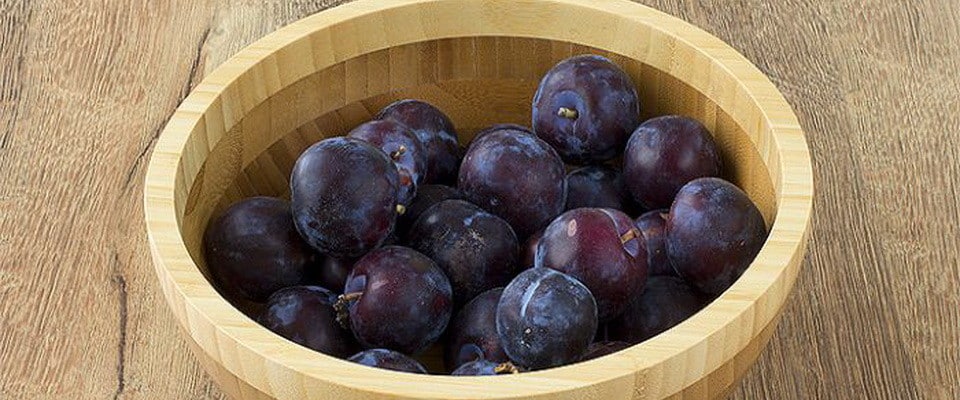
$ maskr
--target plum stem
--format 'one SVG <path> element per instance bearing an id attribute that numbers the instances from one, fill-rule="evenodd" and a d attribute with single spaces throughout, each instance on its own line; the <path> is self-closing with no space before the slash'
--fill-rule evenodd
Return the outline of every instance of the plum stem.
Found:
<path id="1" fill-rule="evenodd" d="M 398 161 L 402 155 L 407 151 L 406 147 L 402 145 L 400 145 L 398 149 L 390 153 L 390 157 L 395 161 Z"/>
<path id="2" fill-rule="evenodd" d="M 493 369 L 496 374 L 516 374 L 520 372 L 520 371 L 512 362 L 508 361 L 509 362 L 502 363 L 498 365 Z"/>
<path id="3" fill-rule="evenodd" d="M 358 300 L 363 296 L 363 292 L 351 292 L 353 293 L 341 294 L 333 306 L 337 314 L 336 321 L 345 329 L 349 329 L 348 323 L 349 319 L 349 311 L 348 307 L 351 302 Z"/>
<path id="4" fill-rule="evenodd" d="M 564 107 L 560 107 L 558 110 L 557 115 L 561 117 L 574 120 L 578 118 L 578 114 L 577 110 Z"/>
<path id="5" fill-rule="evenodd" d="M 639 237 L 639 235 L 636 228 L 632 228 L 620 237 L 621 243 L 622 244 L 624 244 L 630 241 Z"/>
<path id="6" fill-rule="evenodd" d="M 402 215 L 405 214 L 406 210 L 406 208 L 405 206 L 401 204 L 397 204 L 396 207 L 396 211 L 398 215 Z"/>

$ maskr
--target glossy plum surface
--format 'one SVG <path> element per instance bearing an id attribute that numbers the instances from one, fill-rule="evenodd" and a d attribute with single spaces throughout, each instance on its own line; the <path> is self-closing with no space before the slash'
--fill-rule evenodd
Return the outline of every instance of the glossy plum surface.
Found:
<path id="1" fill-rule="evenodd" d="M 538 247 L 535 263 L 537 267 L 551 268 L 568 274 L 582 282 L 596 298 L 600 321 L 607 321 L 620 313 L 631 297 L 636 295 L 642 288 L 647 276 L 647 258 L 645 245 L 629 216 L 615 210 L 595 208 L 581 208 L 566 212 L 552 222 L 546 229 Z"/>
<path id="2" fill-rule="evenodd" d="M 336 319 L 336 313 L 333 306 L 337 298 L 335 293 L 318 286 L 293 286 L 279 290 L 269 297 L 265 310 L 259 318 L 259 323 L 274 332 L 294 342 L 317 351 L 339 358 L 345 358 L 358 351 L 359 347 L 351 333 L 340 326 Z"/>
<path id="3" fill-rule="evenodd" d="M 314 285 L 326 288 L 338 294 L 342 293 L 347 277 L 357 259 L 353 258 L 339 258 L 327 256 L 315 267 L 308 270 L 307 275 L 304 281 L 306 285 Z"/>
<path id="4" fill-rule="evenodd" d="M 626 189 L 620 172 L 609 167 L 603 166 L 587 166 L 570 171 L 567 175 L 567 199 L 565 209 L 569 210 L 586 207 L 605 208 L 610 208 L 630 213 L 637 208 L 634 203 L 630 194 Z"/>
<path id="5" fill-rule="evenodd" d="M 456 181 L 457 172 L 462 154 L 459 146 L 457 134 L 452 121 L 440 110 L 431 104 L 418 100 L 407 99 L 392 103 L 379 112 L 375 118 L 379 120 L 392 120 L 402 123 L 410 128 L 423 145 L 426 153 L 427 168 L 423 183 L 431 183 L 451 184 Z"/>
<path id="6" fill-rule="evenodd" d="M 669 208 L 679 188 L 695 178 L 720 176 L 722 165 L 720 153 L 709 131 L 699 122 L 691 118 L 679 116 L 663 116 L 647 120 L 635 130 L 628 141 L 623 160 L 623 172 L 626 185 L 635 200 L 648 209 Z"/>
<path id="7" fill-rule="evenodd" d="M 379 246 L 394 228 L 397 213 L 399 178 L 398 170 L 387 155 L 369 143 L 355 138 L 336 137 L 323 140 L 311 146 L 300 155 L 292 171 L 290 183 L 293 215 L 297 229 L 308 243 L 320 252 L 338 257 L 356 257 Z"/>
<path id="8" fill-rule="evenodd" d="M 484 291 L 492 288 L 505 286 L 516 275 L 518 268 L 518 241 L 510 225 L 501 219 L 464 200 L 446 200 L 436 204 L 424 212 L 411 228 L 408 237 L 409 246 L 433 259 L 450 280 L 453 289 L 455 305 L 460 306 Z"/>
<path id="9" fill-rule="evenodd" d="M 733 184 L 718 178 L 701 178 L 690 182 L 680 190 L 671 208 L 666 224 L 666 248 L 669 259 L 679 276 L 702 292 L 711 295 L 719 295 L 736 281 L 757 255 L 766 240 L 767 232 L 761 213 L 747 195 Z"/>
<path id="10" fill-rule="evenodd" d="M 375 146 L 389 156 L 398 169 L 399 179 L 398 203 L 408 205 L 413 199 L 416 194 L 418 186 L 423 182 L 427 166 L 427 155 L 420 141 L 407 126 L 392 120 L 374 120 L 362 124 L 353 129 L 347 136 L 365 141 Z"/>
<path id="11" fill-rule="evenodd" d="M 294 226 L 289 203 L 280 199 L 268 197 L 252 197 L 233 204 L 209 224 L 204 235 L 204 257 L 209 271 L 220 290 L 230 299 L 263 302 L 276 290 L 301 283 L 306 270 L 312 269 L 320 257 L 300 236 Z"/>
<path id="12" fill-rule="evenodd" d="M 648 258 L 649 275 L 654 276 L 665 275 L 676 276 L 677 274 L 668 258 L 665 245 L 665 232 L 666 220 L 669 213 L 669 209 L 660 209 L 651 211 L 643 214 L 635 220 L 635 225 L 640 231 L 646 243 Z"/>
<path id="13" fill-rule="evenodd" d="M 486 291 L 468 302 L 457 314 L 453 320 L 447 335 L 444 350 L 444 356 L 445 364 L 448 369 L 453 370 L 468 362 L 481 359 L 497 363 L 510 361 L 503 349 L 496 327 L 496 311 L 503 288 L 497 288 Z"/>
<path id="14" fill-rule="evenodd" d="M 521 268 L 531 268 L 535 263 L 537 250 L 539 246 L 539 243 L 543 236 L 545 230 L 540 230 L 529 236 L 521 249 L 521 260 L 520 264 Z"/>
<path id="15" fill-rule="evenodd" d="M 510 123 L 499 123 L 490 126 L 479 131 L 475 135 L 471 140 L 469 145 L 471 145 L 484 136 L 490 133 L 502 130 L 509 130 L 525 134 L 534 135 L 531 129 L 527 127 L 521 125 Z"/>
<path id="16" fill-rule="evenodd" d="M 418 188 L 417 195 L 407 207 L 405 213 L 398 218 L 396 231 L 405 236 L 409 229 L 422 213 L 435 204 L 447 199 L 463 199 L 463 195 L 460 191 L 453 187 L 442 185 L 423 185 Z"/>
<path id="17" fill-rule="evenodd" d="M 698 311 L 705 305 L 700 295 L 681 279 L 673 276 L 658 276 L 650 278 L 643 293 L 634 297 L 621 315 L 606 326 L 609 339 L 631 343 L 639 343 L 665 331 L 683 321 Z"/>
<path id="18" fill-rule="evenodd" d="M 507 221 L 521 240 L 545 226 L 557 215 L 561 213 L 566 201 L 566 185 L 564 165 L 553 149 L 546 143 L 528 134 L 509 129 L 503 129 L 484 135 L 470 147 L 461 165 L 458 186 L 468 200 Z"/>
<path id="19" fill-rule="evenodd" d="M 571 276 L 552 269 L 535 267 L 522 272 L 504 289 L 496 314 L 497 329 L 506 353 L 514 364 L 532 370 L 549 368 L 578 361 L 592 341 L 598 325 L 596 303 L 588 288 Z"/>
<path id="20" fill-rule="evenodd" d="M 560 62 L 543 77 L 533 99 L 532 110 L 532 126 L 536 135 L 554 147 L 566 163 L 574 164 L 597 163 L 613 159 L 621 152 L 630 134 L 639 124 L 639 103 L 636 89 L 629 76 L 607 58 L 595 55 L 579 55 Z"/>
<path id="21" fill-rule="evenodd" d="M 389 246 L 372 251 L 357 261 L 349 275 L 341 298 L 348 314 L 350 327 L 358 341 L 367 348 L 381 347 L 409 354 L 417 354 L 436 341 L 447 327 L 453 309 L 452 290 L 448 279 L 432 260 L 413 249 L 397 246 Z"/>
<path id="22" fill-rule="evenodd" d="M 403 372 L 427 374 L 427 370 L 417 361 L 401 353 L 386 349 L 371 349 L 360 352 L 348 358 L 347 360 L 356 363 L 367 366 Z"/>

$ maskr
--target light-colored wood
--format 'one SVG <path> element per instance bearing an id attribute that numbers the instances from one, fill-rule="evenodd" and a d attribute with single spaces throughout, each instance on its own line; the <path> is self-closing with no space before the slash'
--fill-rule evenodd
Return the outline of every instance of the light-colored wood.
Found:
<path id="1" fill-rule="evenodd" d="M 797 276 L 808 232 L 813 191 L 809 155 L 800 125 L 779 92 L 754 66 L 723 42 L 694 27 L 652 9 L 617 0 L 585 4 L 569 1 L 363 1 L 328 10 L 283 28 L 243 50 L 205 78 L 182 103 L 162 133 L 151 158 L 145 184 L 145 211 L 154 265 L 171 309 L 203 354 L 230 374 L 214 373 L 215 377 L 233 376 L 263 394 L 279 398 L 568 398 L 572 399 L 706 397 L 723 393 L 763 346 L 763 333 L 777 318 Z M 498 378 L 497 386 L 482 378 L 408 375 L 376 370 L 330 358 L 285 341 L 254 323 L 220 297 L 203 276 L 199 240 L 204 225 L 224 197 L 244 195 L 244 188 L 281 187 L 285 168 L 272 160 L 292 157 L 308 141 L 339 132 L 317 125 L 315 135 L 302 131 L 332 118 L 341 118 L 343 126 L 362 119 L 371 112 L 365 105 L 402 95 L 432 93 L 441 109 L 450 103 L 454 117 L 462 116 L 465 132 L 502 119 L 520 122 L 529 93 L 507 87 L 528 88 L 554 62 L 584 45 L 617 55 L 656 110 L 686 112 L 711 126 L 741 181 L 770 218 L 771 236 L 752 265 L 735 285 L 703 311 L 662 335 L 615 355 L 565 367 Z M 455 104 L 500 104 L 509 111 L 481 110 L 482 114 L 464 117 Z M 497 60 L 492 65 L 473 62 L 484 57 Z M 502 83 L 486 89 L 481 83 L 489 80 Z M 268 150 L 289 135 L 293 141 Z"/>
<path id="2" fill-rule="evenodd" d="M 159 289 L 142 222 L 142 176 L 156 135 L 192 85 L 239 50 L 277 28 L 345 0 L 180 0 L 145 2 L 101 0 L 95 3 L 51 0 L 0 0 L 0 298 L 0 399 L 226 399 L 226 393 L 202 369 Z M 960 61 L 960 3 L 951 1 L 823 0 L 741 1 L 719 0 L 637 0 L 688 21 L 720 37 L 753 61 L 779 87 L 800 118 L 813 156 L 817 192 L 811 241 L 798 281 L 769 345 L 732 392 L 733 399 L 855 399 L 960 399 L 960 353 L 960 270 L 958 266 L 960 151 L 954 144 L 960 137 L 960 75 L 954 72 Z"/>

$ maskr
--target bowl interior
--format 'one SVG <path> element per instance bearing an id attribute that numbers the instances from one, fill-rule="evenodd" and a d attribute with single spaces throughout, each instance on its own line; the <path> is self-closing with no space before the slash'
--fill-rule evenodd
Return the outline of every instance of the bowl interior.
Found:
<path id="1" fill-rule="evenodd" d="M 630 75 L 638 89 L 643 119 L 666 114 L 679 114 L 692 117 L 704 123 L 713 134 L 723 153 L 726 178 L 744 189 L 759 207 L 769 227 L 777 211 L 774 175 L 753 143 L 747 130 L 706 95 L 672 75 L 638 60 L 596 48 L 548 39 L 498 36 L 483 36 L 440 39 L 413 43 L 372 52 L 336 63 L 282 88 L 274 95 L 241 116 L 238 123 L 223 136 L 204 159 L 191 160 L 185 157 L 183 163 L 199 163 L 199 172 L 187 191 L 178 191 L 174 197 L 178 209 L 182 209 L 180 231 L 187 249 L 202 273 L 209 279 L 202 255 L 202 234 L 209 220 L 227 206 L 243 198 L 258 195 L 289 197 L 288 177 L 293 165 L 302 150 L 321 139 L 344 134 L 357 125 L 369 120 L 384 106 L 398 99 L 413 98 L 425 100 L 445 111 L 455 123 L 461 143 L 467 143 L 477 131 L 492 124 L 509 122 L 529 126 L 532 97 L 542 75 L 560 60 L 577 54 L 592 53 L 609 57 Z M 424 356 L 426 364 L 434 370 L 439 368 L 439 354 L 435 351 Z M 207 145 L 209 138 L 193 134 L 186 147 Z M 257 309 L 255 305 L 237 304 L 248 313 Z"/>

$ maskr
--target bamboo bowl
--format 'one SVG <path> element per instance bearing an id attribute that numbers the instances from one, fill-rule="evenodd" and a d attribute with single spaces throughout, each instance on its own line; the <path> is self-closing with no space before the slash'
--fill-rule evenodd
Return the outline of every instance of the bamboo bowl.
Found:
<path id="1" fill-rule="evenodd" d="M 145 185 L 145 216 L 154 264 L 164 295 L 200 362 L 226 393 L 236 398 L 325 399 L 590 399 L 714 398 L 727 394 L 770 339 L 799 270 L 809 229 L 813 188 L 810 161 L 803 133 L 787 102 L 766 77 L 741 55 L 716 38 L 676 18 L 624 0 L 596 1 L 362 0 L 319 13 L 283 28 L 251 45 L 215 70 L 182 102 L 161 135 L 151 159 Z M 644 343 L 606 357 L 555 369 L 493 378 L 406 374 L 369 368 L 319 354 L 274 335 L 227 302 L 208 281 L 201 251 L 201 236 L 208 220 L 226 205 L 253 194 L 288 196 L 288 175 L 299 152 L 322 137 L 343 134 L 395 99 L 411 97 L 433 102 L 451 116 L 464 143 L 480 128 L 502 121 L 529 125 L 530 101 L 540 77 L 556 62 L 571 55 L 590 52 L 606 55 L 624 68 L 637 84 L 644 118 L 668 113 L 685 114 L 701 120 L 714 133 L 724 155 L 728 174 L 759 206 L 771 230 L 768 241 L 744 275 L 716 301 L 680 325 Z"/>

